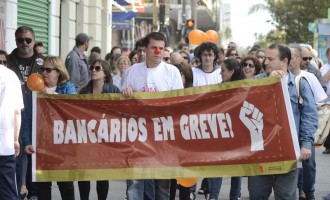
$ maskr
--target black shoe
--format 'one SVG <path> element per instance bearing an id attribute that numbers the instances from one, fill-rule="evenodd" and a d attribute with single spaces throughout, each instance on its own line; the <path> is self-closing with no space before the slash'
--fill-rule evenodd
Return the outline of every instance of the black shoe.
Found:
<path id="1" fill-rule="evenodd" d="M 306 198 L 305 194 L 302 189 L 299 189 L 299 200 L 306 200 Z"/>
<path id="2" fill-rule="evenodd" d="M 327 148 L 321 153 L 326 154 L 330 154 L 330 148 Z"/>
<path id="3" fill-rule="evenodd" d="M 313 194 L 312 196 L 308 197 L 306 197 L 306 200 L 315 200 L 315 198 Z"/>

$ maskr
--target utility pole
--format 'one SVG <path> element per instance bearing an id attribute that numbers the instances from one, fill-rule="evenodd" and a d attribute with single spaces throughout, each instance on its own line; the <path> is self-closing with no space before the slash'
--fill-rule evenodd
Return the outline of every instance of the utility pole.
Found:
<path id="1" fill-rule="evenodd" d="M 194 20 L 194 25 L 193 29 L 197 29 L 197 0 L 191 0 L 191 19 Z"/>
<path id="2" fill-rule="evenodd" d="M 153 11 L 153 24 L 152 28 L 154 32 L 157 32 L 158 30 L 158 18 L 159 4 L 159 0 L 153 0 L 153 6 L 154 4 Z"/>

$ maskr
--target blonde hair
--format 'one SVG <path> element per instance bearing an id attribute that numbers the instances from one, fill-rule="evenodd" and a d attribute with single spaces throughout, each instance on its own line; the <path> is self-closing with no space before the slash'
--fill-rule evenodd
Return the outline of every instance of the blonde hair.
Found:
<path id="1" fill-rule="evenodd" d="M 67 82 L 69 79 L 69 75 L 64 63 L 60 57 L 54 56 L 49 56 L 44 59 L 44 63 L 46 61 L 50 62 L 53 66 L 60 74 L 58 78 L 58 84 L 61 84 Z"/>

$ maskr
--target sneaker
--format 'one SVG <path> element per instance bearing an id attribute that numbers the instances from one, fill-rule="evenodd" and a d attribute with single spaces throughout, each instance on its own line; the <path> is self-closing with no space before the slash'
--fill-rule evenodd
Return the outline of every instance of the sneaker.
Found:
<path id="1" fill-rule="evenodd" d="M 330 154 L 330 148 L 327 148 L 321 153 L 326 154 Z"/>
<path id="2" fill-rule="evenodd" d="M 315 199 L 314 195 L 310 197 L 307 197 L 304 199 L 309 200 L 315 200 Z"/>
<path id="3" fill-rule="evenodd" d="M 306 200 L 306 198 L 305 194 L 302 189 L 299 189 L 299 200 Z"/>
<path id="4" fill-rule="evenodd" d="M 201 188 L 198 190 L 198 194 L 205 194 L 205 190 Z"/>
<path id="5" fill-rule="evenodd" d="M 196 199 L 196 195 L 195 194 L 191 192 L 190 195 L 190 200 L 195 200 Z"/>

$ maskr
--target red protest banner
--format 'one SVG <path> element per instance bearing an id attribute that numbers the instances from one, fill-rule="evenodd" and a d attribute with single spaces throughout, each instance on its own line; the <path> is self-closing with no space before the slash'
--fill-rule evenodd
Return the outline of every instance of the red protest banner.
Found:
<path id="1" fill-rule="evenodd" d="M 36 147 L 35 167 L 35 181 L 74 180 L 94 180 L 160 178 L 198 177 L 245 176 L 253 175 L 285 173 L 296 167 L 298 142 L 292 117 L 290 101 L 288 97 L 287 90 L 281 83 L 279 78 L 266 78 L 264 79 L 246 80 L 215 85 L 191 88 L 182 90 L 154 93 L 135 93 L 133 99 L 126 99 L 120 94 L 86 95 L 37 95 L 34 119 L 35 129 L 33 137 L 33 142 Z"/>

